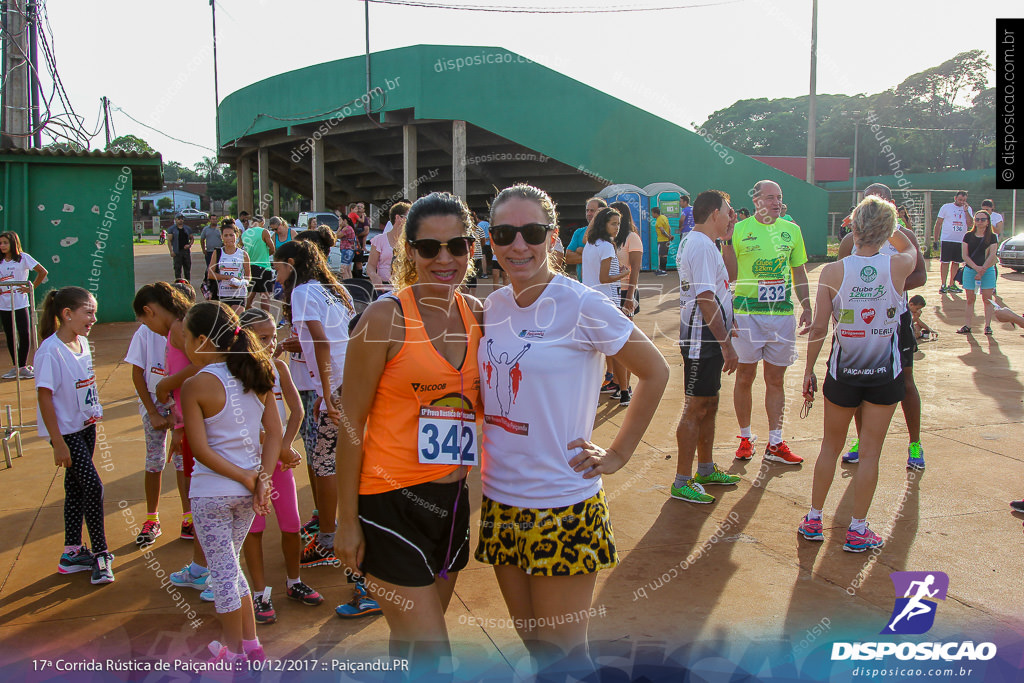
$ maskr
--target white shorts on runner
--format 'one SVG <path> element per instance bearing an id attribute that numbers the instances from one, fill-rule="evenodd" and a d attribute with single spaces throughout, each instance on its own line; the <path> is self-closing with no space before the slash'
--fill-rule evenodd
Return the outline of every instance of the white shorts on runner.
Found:
<path id="1" fill-rule="evenodd" d="M 795 363 L 798 357 L 796 346 L 796 315 L 737 314 L 735 316 L 738 337 L 733 339 L 733 346 L 738 356 L 739 363 L 752 364 L 762 360 L 776 366 L 787 367 Z"/>

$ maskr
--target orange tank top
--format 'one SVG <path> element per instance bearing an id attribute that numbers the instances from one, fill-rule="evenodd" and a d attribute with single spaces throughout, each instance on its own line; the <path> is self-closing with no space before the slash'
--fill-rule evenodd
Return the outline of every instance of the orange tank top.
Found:
<path id="1" fill-rule="evenodd" d="M 461 373 L 437 351 L 426 333 L 412 289 L 405 288 L 395 295 L 401 306 L 405 322 L 405 335 L 402 347 L 396 356 L 386 363 L 367 419 L 359 494 L 366 495 L 382 493 L 439 479 L 453 472 L 461 461 L 479 464 L 475 417 L 478 413 L 480 387 L 477 353 L 482 331 L 464 298 L 457 292 L 455 297 L 469 341 Z"/>

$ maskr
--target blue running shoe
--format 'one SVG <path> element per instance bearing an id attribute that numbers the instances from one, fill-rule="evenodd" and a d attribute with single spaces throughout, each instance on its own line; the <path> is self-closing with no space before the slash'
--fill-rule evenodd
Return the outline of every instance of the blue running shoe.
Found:
<path id="1" fill-rule="evenodd" d="M 209 570 L 207 570 L 199 576 L 195 576 L 191 570 L 191 563 L 179 571 L 171 573 L 169 579 L 172 584 L 178 587 L 190 587 L 202 591 L 208 587 L 208 582 L 210 574 Z"/>
<path id="2" fill-rule="evenodd" d="M 925 463 L 923 455 L 924 450 L 921 442 L 911 442 L 908 447 L 908 456 L 907 467 L 914 470 L 923 471 L 925 468 Z"/>
<path id="3" fill-rule="evenodd" d="M 353 599 L 348 602 L 338 606 L 335 611 L 339 618 L 348 619 L 380 614 L 382 611 L 377 601 L 369 598 L 362 579 L 358 579 L 355 585 L 355 593 Z"/>
<path id="4" fill-rule="evenodd" d="M 853 439 L 847 453 L 842 458 L 843 462 L 849 464 L 855 464 L 859 462 L 859 439 Z"/>

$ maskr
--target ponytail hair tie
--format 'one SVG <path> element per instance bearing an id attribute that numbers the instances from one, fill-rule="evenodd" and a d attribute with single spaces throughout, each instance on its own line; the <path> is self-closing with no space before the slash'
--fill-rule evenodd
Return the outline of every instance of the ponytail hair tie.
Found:
<path id="1" fill-rule="evenodd" d="M 235 330 L 234 331 L 234 336 L 236 336 L 237 337 L 240 333 L 242 328 L 240 327 L 242 326 L 236 326 Z"/>

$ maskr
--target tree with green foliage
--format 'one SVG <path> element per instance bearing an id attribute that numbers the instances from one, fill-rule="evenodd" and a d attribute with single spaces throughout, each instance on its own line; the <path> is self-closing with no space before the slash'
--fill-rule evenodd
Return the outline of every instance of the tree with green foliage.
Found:
<path id="1" fill-rule="evenodd" d="M 968 170 L 993 167 L 995 161 L 994 90 L 986 86 L 993 69 L 987 55 L 981 49 L 961 53 L 941 64 L 911 76 L 894 88 L 872 95 L 817 95 L 818 112 L 816 150 L 818 156 L 853 156 L 854 122 L 861 122 L 858 144 L 858 176 L 892 173 L 891 162 L 880 150 L 883 144 L 889 144 L 903 172 L 933 172 L 962 168 Z M 715 112 L 698 130 L 723 144 L 744 154 L 772 156 L 802 156 L 806 154 L 808 95 L 796 98 L 740 100 L 728 108 Z"/>
<path id="2" fill-rule="evenodd" d="M 165 196 L 156 201 L 156 205 L 158 209 L 162 212 L 170 210 L 174 208 L 174 203 L 172 197 Z"/>
<path id="3" fill-rule="evenodd" d="M 113 139 L 107 149 L 108 151 L 118 152 L 155 153 L 155 150 L 144 140 L 133 135 L 123 135 Z"/>

